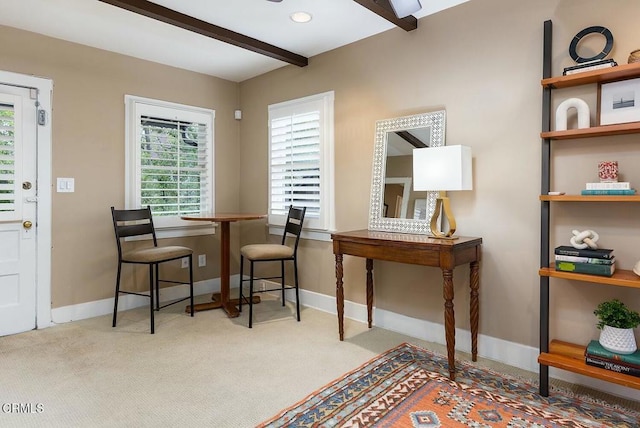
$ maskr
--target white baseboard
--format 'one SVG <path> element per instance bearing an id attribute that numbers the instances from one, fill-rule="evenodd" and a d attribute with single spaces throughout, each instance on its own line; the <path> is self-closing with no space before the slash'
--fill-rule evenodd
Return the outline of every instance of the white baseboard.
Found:
<path id="1" fill-rule="evenodd" d="M 113 313 L 114 301 L 114 297 L 101 300 L 51 309 L 53 323 L 63 323 L 80 320 Z M 149 305 L 149 299 L 142 296 L 122 294 L 118 300 L 118 311 L 123 311 Z M 184 297 L 189 295 L 188 285 L 178 285 L 160 289 L 160 302 L 167 302 Z M 220 291 L 220 281 L 218 277 L 217 279 L 203 281 L 194 283 L 194 295 L 201 295 Z M 233 275 L 230 281 L 234 281 Z"/>
<path id="2" fill-rule="evenodd" d="M 478 334 L 478 353 L 481 357 L 536 373 L 540 372 L 537 358 L 539 353 L 538 348 L 527 346 L 480 334 Z M 377 327 L 427 341 L 445 345 L 444 325 L 410 317 L 392 312 L 374 308 L 373 324 Z M 109 298 L 98 301 L 52 309 L 52 319 L 54 323 L 62 323 L 110 314 L 113 310 L 114 298 Z M 550 368 L 550 377 L 585 386 L 627 399 L 640 401 L 640 391 L 611 383 L 561 370 Z M 335 297 L 300 289 L 300 304 L 309 307 L 332 314 L 337 314 L 336 301 Z M 344 306 L 345 317 L 364 323 L 368 322 L 366 305 L 345 301 Z M 148 305 L 148 298 L 132 295 L 122 295 L 119 299 L 119 311 Z M 176 299 L 188 295 L 187 286 L 181 285 L 162 289 L 160 295 L 161 302 Z M 194 294 L 201 295 L 220 291 L 220 279 L 199 282 L 194 284 Z M 456 349 L 470 354 L 471 336 L 469 330 L 456 328 Z M 286 300 L 295 301 L 294 290 L 286 290 Z M 238 275 L 231 277 L 231 284 L 238 284 Z M 233 286 L 230 294 L 235 295 L 234 290 Z"/>

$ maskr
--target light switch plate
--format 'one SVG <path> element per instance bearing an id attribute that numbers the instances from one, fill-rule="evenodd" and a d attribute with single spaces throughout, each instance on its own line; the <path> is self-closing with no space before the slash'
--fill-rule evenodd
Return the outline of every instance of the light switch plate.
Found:
<path id="1" fill-rule="evenodd" d="M 74 192 L 75 188 L 74 178 L 57 178 L 57 192 Z"/>

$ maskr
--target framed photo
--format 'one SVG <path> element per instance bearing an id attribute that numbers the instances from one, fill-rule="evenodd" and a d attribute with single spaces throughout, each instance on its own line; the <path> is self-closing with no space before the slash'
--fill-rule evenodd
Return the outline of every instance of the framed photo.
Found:
<path id="1" fill-rule="evenodd" d="M 640 78 L 600 84 L 598 85 L 598 97 L 599 125 L 605 125 L 616 124 L 640 121 Z"/>

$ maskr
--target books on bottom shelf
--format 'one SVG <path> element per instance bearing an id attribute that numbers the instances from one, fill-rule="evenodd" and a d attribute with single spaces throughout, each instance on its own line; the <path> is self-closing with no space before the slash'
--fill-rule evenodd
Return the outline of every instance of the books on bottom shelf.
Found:
<path id="1" fill-rule="evenodd" d="M 640 350 L 630 354 L 618 354 L 607 350 L 600 344 L 598 340 L 592 340 L 587 347 L 585 351 L 585 363 L 588 365 L 602 368 L 608 370 L 633 376 L 640 377 Z"/>
<path id="2" fill-rule="evenodd" d="M 560 355 L 582 361 L 587 365 L 633 376 L 640 377 L 640 351 L 626 355 L 613 353 L 603 348 L 600 344 L 598 340 L 592 340 L 586 348 L 580 345 L 553 339 L 549 344 L 549 352 L 553 354 Z"/>
<path id="3" fill-rule="evenodd" d="M 640 368 L 636 367 L 633 367 L 608 360 L 602 358 L 594 357 L 587 355 L 585 358 L 585 363 L 588 365 L 597 367 L 612 371 L 637 377 L 640 377 Z"/>
<path id="4" fill-rule="evenodd" d="M 622 189 L 631 189 L 630 182 L 587 182 L 586 185 L 586 190 L 601 190 Z"/>
<path id="5" fill-rule="evenodd" d="M 581 191 L 581 195 L 636 195 L 636 189 L 585 189 Z"/>

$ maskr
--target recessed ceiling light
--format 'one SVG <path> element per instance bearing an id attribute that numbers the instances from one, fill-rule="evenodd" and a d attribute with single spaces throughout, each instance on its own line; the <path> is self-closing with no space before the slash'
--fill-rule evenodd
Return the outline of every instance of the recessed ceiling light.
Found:
<path id="1" fill-rule="evenodd" d="M 312 20 L 312 15 L 306 12 L 295 12 L 290 15 L 290 19 L 295 22 L 300 23 L 306 23 Z"/>

